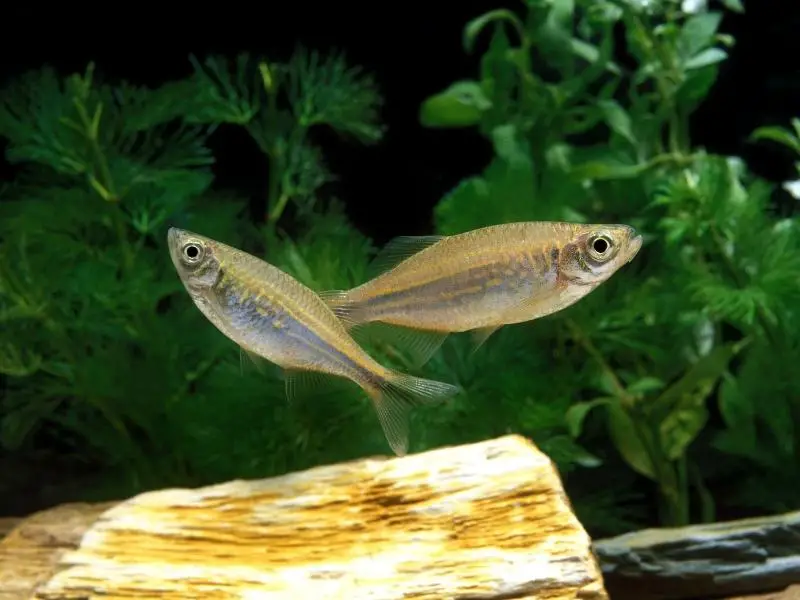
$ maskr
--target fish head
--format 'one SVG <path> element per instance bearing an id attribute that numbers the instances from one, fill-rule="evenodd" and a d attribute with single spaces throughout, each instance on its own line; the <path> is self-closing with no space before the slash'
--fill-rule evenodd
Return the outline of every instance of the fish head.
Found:
<path id="1" fill-rule="evenodd" d="M 642 238 L 633 227 L 626 225 L 581 225 L 576 228 L 575 234 L 562 253 L 559 268 L 567 280 L 583 285 L 597 285 L 605 281 L 621 267 L 629 262 L 635 257 L 642 245 Z"/>
<path id="2" fill-rule="evenodd" d="M 189 293 L 193 295 L 202 295 L 213 287 L 217 281 L 221 270 L 218 244 L 210 239 L 195 233 L 172 227 L 168 231 L 168 245 L 171 259 L 180 278 Z"/>

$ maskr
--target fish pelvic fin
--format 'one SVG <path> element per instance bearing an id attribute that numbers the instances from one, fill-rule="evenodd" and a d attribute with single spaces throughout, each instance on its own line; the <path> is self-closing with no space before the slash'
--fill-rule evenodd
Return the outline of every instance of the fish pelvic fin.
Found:
<path id="1" fill-rule="evenodd" d="M 335 378 L 322 372 L 286 368 L 283 373 L 286 400 L 291 405 L 320 393 L 320 389 L 327 384 L 329 385 Z"/>
<path id="2" fill-rule="evenodd" d="M 417 329 L 375 321 L 358 330 L 358 341 L 367 341 L 387 350 L 393 355 L 407 355 L 410 360 L 405 361 L 415 368 L 420 368 L 427 363 L 440 348 L 449 334 L 444 332 Z"/>
<path id="3" fill-rule="evenodd" d="M 475 354 L 482 345 L 486 342 L 489 337 L 502 327 L 502 325 L 494 325 L 472 330 L 470 337 L 471 354 Z"/>
<path id="4" fill-rule="evenodd" d="M 397 456 L 403 456 L 408 452 L 409 429 L 409 418 L 411 409 L 416 406 L 438 404 L 462 392 L 459 386 L 437 381 L 420 378 L 391 370 L 389 374 L 370 394 L 379 420 L 389 445 Z"/>
<path id="5" fill-rule="evenodd" d="M 239 351 L 240 375 L 244 375 L 245 364 L 252 366 L 254 366 L 258 373 L 263 376 L 275 376 L 280 372 L 280 368 L 263 357 L 251 351 L 245 349 L 240 346 Z M 245 361 L 245 356 L 249 360 Z"/>

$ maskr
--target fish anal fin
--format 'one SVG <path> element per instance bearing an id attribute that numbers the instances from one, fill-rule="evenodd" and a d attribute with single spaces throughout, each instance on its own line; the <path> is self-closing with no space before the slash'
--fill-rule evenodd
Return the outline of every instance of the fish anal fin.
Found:
<path id="1" fill-rule="evenodd" d="M 368 276 L 372 278 L 393 268 L 406 259 L 442 240 L 445 236 L 433 235 L 426 236 L 400 236 L 392 239 L 379 251 L 368 267 Z"/>
<path id="2" fill-rule="evenodd" d="M 284 377 L 286 397 L 289 404 L 293 404 L 313 396 L 317 394 L 322 386 L 330 380 L 332 376 L 320 372 L 297 369 L 284 369 Z"/>
<path id="3" fill-rule="evenodd" d="M 413 367 L 418 368 L 424 365 L 439 349 L 450 333 L 436 331 L 415 329 L 381 322 L 372 322 L 359 331 L 355 341 L 371 340 L 381 345 L 389 345 L 402 354 L 407 354 Z"/>
<path id="4" fill-rule="evenodd" d="M 462 391 L 459 386 L 433 380 L 429 380 L 395 372 L 381 384 L 380 388 L 371 396 L 381 425 L 389 445 L 397 456 L 403 456 L 408 452 L 409 430 L 409 419 L 411 410 L 416 406 L 438 404 Z"/>
<path id="5" fill-rule="evenodd" d="M 480 328 L 471 331 L 471 339 L 472 353 L 475 353 L 486 341 L 492 334 L 502 327 L 502 325 L 494 325 L 486 327 Z"/>

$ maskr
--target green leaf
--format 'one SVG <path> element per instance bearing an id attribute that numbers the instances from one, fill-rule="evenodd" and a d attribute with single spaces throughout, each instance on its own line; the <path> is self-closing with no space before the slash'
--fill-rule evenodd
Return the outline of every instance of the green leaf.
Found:
<path id="1" fill-rule="evenodd" d="M 680 57 L 684 63 L 712 44 L 720 23 L 722 15 L 717 12 L 706 12 L 691 16 L 686 21 L 681 29 L 678 39 L 678 52 Z"/>
<path id="2" fill-rule="evenodd" d="M 621 136 L 635 146 L 637 141 L 632 128 L 632 123 L 630 117 L 620 104 L 612 100 L 598 101 L 598 105 L 604 116 L 606 122 L 612 130 Z"/>
<path id="3" fill-rule="evenodd" d="M 752 426 L 752 433 L 754 443 L 755 441 L 755 410 L 752 403 L 740 390 L 737 380 L 729 374 L 725 373 L 720 388 L 718 401 L 720 412 L 726 425 L 731 428 L 739 428 Z"/>
<path id="4" fill-rule="evenodd" d="M 259 111 L 263 100 L 263 90 L 260 76 L 253 59 L 247 53 L 240 53 L 232 66 L 226 57 L 210 55 L 201 64 L 192 54 L 189 59 L 194 69 L 194 82 L 196 87 L 191 110 L 187 117 L 190 122 L 201 123 L 227 122 L 242 125 L 249 123 Z"/>
<path id="5" fill-rule="evenodd" d="M 12 343 L 6 343 L 0 346 L 0 374 L 7 375 L 13 377 L 26 377 L 32 375 L 41 369 L 43 361 L 41 356 L 25 347 L 18 347 Z"/>
<path id="6" fill-rule="evenodd" d="M 521 39 L 525 38 L 524 26 L 517 16 L 512 11 L 505 9 L 497 9 L 488 12 L 470 21 L 465 27 L 463 37 L 463 45 L 467 53 L 471 53 L 474 47 L 475 41 L 483 28 L 493 21 L 504 21 L 508 22 L 515 28 Z"/>
<path id="7" fill-rule="evenodd" d="M 650 406 L 651 414 L 665 418 L 684 396 L 690 396 L 703 392 L 707 395 L 725 371 L 730 360 L 743 346 L 739 344 L 728 344 L 717 346 L 707 354 L 702 357 L 687 370 L 681 378 L 665 390 Z"/>
<path id="8" fill-rule="evenodd" d="M 631 467 L 635 472 L 656 481 L 656 470 L 645 445 L 640 438 L 635 424 L 630 416 L 621 405 L 618 400 L 607 405 L 609 424 L 609 431 L 612 441 L 622 457 Z"/>
<path id="9" fill-rule="evenodd" d="M 602 465 L 602 460 L 595 456 L 579 445 L 571 438 L 565 435 L 554 435 L 537 442 L 542 451 L 546 453 L 557 465 L 569 467 L 572 464 L 576 464 L 585 468 L 594 468 Z"/>
<path id="10" fill-rule="evenodd" d="M 570 171 L 570 176 L 579 180 L 603 180 L 626 179 L 637 177 L 647 165 L 634 164 L 619 157 L 610 155 L 606 157 L 588 161 L 574 165 Z"/>
<path id="11" fill-rule="evenodd" d="M 509 126 L 497 128 L 492 134 L 498 154 L 483 175 L 466 179 L 440 201 L 434 211 L 438 232 L 447 235 L 466 231 L 494 223 L 523 221 L 532 219 L 535 187 L 532 162 L 520 141 L 516 139 L 515 130 Z"/>
<path id="12" fill-rule="evenodd" d="M 420 112 L 420 123 L 426 127 L 462 127 L 476 125 L 481 119 L 483 114 L 492 107 L 492 103 L 484 92 L 480 84 L 474 81 L 459 81 L 451 85 L 443 91 L 430 97 L 423 102 Z"/>
<path id="13" fill-rule="evenodd" d="M 553 0 L 549 5 L 549 10 L 545 20 L 536 33 L 536 42 L 546 61 L 557 68 L 563 73 L 572 75 L 573 61 L 573 38 L 572 34 L 575 5 L 574 0 Z"/>
<path id="14" fill-rule="evenodd" d="M 41 400 L 34 402 L 30 402 L 23 406 L 12 410 L 0 420 L 0 446 L 12 451 L 19 449 L 23 444 L 28 436 L 33 432 L 38 425 L 50 415 L 62 401 L 56 400 Z"/>
<path id="15" fill-rule="evenodd" d="M 718 75 L 718 67 L 712 64 L 702 67 L 697 67 L 686 71 L 683 82 L 676 92 L 676 102 L 682 106 L 686 111 L 692 111 L 706 98 Z"/>
<path id="16" fill-rule="evenodd" d="M 722 0 L 723 5 L 728 9 L 735 12 L 740 13 L 745 13 L 744 7 L 741 0 Z"/>
<path id="17" fill-rule="evenodd" d="M 700 392 L 696 394 L 683 396 L 673 410 L 659 426 L 659 435 L 660 443 L 666 457 L 670 460 L 676 460 L 683 455 L 686 448 L 696 437 L 706 424 L 708 417 L 708 412 L 705 406 L 706 394 Z"/>
<path id="18" fill-rule="evenodd" d="M 603 397 L 591 401 L 578 403 L 570 406 L 565 415 L 565 420 L 569 432 L 572 437 L 576 438 L 581 434 L 583 422 L 587 414 L 595 407 L 608 404 L 616 401 L 616 398 L 607 397 Z"/>
<path id="19" fill-rule="evenodd" d="M 784 145 L 792 149 L 796 152 L 800 154 L 800 139 L 785 128 L 774 126 L 764 126 L 756 129 L 750 135 L 750 140 L 760 140 L 764 139 L 774 141 Z"/>
<path id="20" fill-rule="evenodd" d="M 737 380 L 726 372 L 721 385 L 718 397 L 719 410 L 728 430 L 716 436 L 716 444 L 724 446 L 731 439 L 731 446 L 736 448 L 736 454 L 746 456 L 756 456 L 758 443 L 755 415 L 755 408 L 750 400 L 742 391 Z"/>
<path id="21" fill-rule="evenodd" d="M 314 276 L 296 246 L 289 238 L 284 240 L 286 257 L 290 266 L 290 271 L 300 282 L 313 289 L 318 289 Z"/>
<path id="22" fill-rule="evenodd" d="M 315 51 L 308 52 L 301 47 L 293 55 L 286 67 L 287 77 L 287 95 L 297 122 L 304 128 L 319 124 L 325 124 L 341 134 L 351 135 L 363 143 L 374 143 L 382 138 L 385 128 L 381 123 L 379 111 L 383 101 L 373 78 L 357 67 L 348 66 L 343 54 L 333 54 L 323 58 Z"/>
<path id="23" fill-rule="evenodd" d="M 735 343 L 717 347 L 697 361 L 681 378 L 666 390 L 647 408 L 660 421 L 659 430 L 661 448 L 670 460 L 678 459 L 703 428 L 708 416 L 705 402 L 719 379 L 725 371 L 731 359 L 739 350 L 740 346 Z"/>
<path id="24" fill-rule="evenodd" d="M 663 389 L 664 385 L 665 385 L 663 381 L 654 377 L 643 377 L 637 380 L 629 386 L 628 385 L 627 391 L 631 394 L 638 396 L 646 395 L 652 392 Z"/>
<path id="25" fill-rule="evenodd" d="M 728 55 L 725 51 L 718 48 L 709 48 L 702 51 L 688 60 L 684 64 L 684 68 L 688 70 L 697 69 L 718 63 L 726 59 Z"/>
<path id="26" fill-rule="evenodd" d="M 497 23 L 488 49 L 481 59 L 481 76 L 480 93 L 485 95 L 488 101 L 478 102 L 481 114 L 481 118 L 485 118 L 485 124 L 490 128 L 495 125 L 506 121 L 509 114 L 513 114 L 516 90 L 518 83 L 517 67 L 514 62 L 510 52 L 510 45 L 503 27 Z"/>
<path id="27" fill-rule="evenodd" d="M 513 167 L 524 168 L 532 164 L 525 146 L 518 136 L 518 131 L 516 127 L 512 125 L 502 125 L 494 128 L 491 132 L 491 137 L 496 155 Z"/>

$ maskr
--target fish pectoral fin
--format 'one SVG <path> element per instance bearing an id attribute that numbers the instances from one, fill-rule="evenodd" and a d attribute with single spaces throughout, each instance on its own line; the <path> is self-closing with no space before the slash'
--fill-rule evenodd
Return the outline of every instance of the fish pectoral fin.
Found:
<path id="1" fill-rule="evenodd" d="M 433 380 L 424 379 L 396 372 L 385 380 L 375 394 L 371 394 L 379 420 L 389 445 L 397 456 L 404 456 L 408 450 L 409 428 L 409 417 L 411 409 L 416 406 L 438 404 L 462 391 L 459 386 Z"/>
<path id="2" fill-rule="evenodd" d="M 471 339 L 472 353 L 474 354 L 486 341 L 492 334 L 502 327 L 502 325 L 494 325 L 477 329 L 471 331 Z"/>
<path id="3" fill-rule="evenodd" d="M 559 286 L 554 286 L 548 289 L 543 289 L 537 290 L 534 294 L 523 297 L 520 301 L 510 308 L 502 311 L 497 320 L 504 323 L 512 323 L 533 320 L 551 312 L 554 304 L 558 304 L 561 299 L 563 288 Z"/>
<path id="4" fill-rule="evenodd" d="M 358 341 L 367 341 L 372 342 L 379 346 L 389 346 L 394 353 L 406 355 L 413 367 L 418 368 L 424 365 L 439 349 L 450 333 L 416 329 L 379 322 L 373 322 L 358 331 L 358 335 L 353 337 Z"/>
<path id="5" fill-rule="evenodd" d="M 471 331 L 471 344 L 473 353 L 479 349 L 486 341 L 492 335 L 506 323 L 514 323 L 523 320 L 533 320 L 548 312 L 543 308 L 551 306 L 554 301 L 558 300 L 561 293 L 561 288 L 554 287 L 529 296 L 522 298 L 517 304 L 506 310 L 501 312 L 497 319 L 501 324 L 476 329 Z"/>
<path id="6" fill-rule="evenodd" d="M 372 278 L 391 269 L 409 257 L 442 240 L 446 236 L 432 235 L 426 236 L 400 236 L 392 239 L 379 251 L 371 262 L 368 268 L 368 277 Z"/>
<path id="7" fill-rule="evenodd" d="M 324 384 L 331 380 L 331 376 L 317 371 L 310 371 L 299 369 L 284 369 L 284 377 L 286 397 L 289 404 L 293 404 L 297 402 L 315 395 Z"/>

